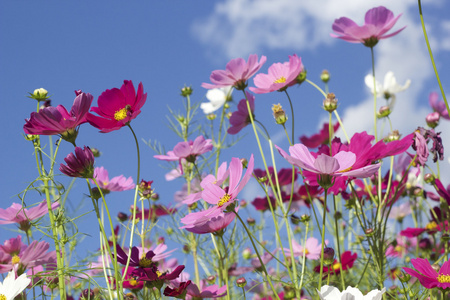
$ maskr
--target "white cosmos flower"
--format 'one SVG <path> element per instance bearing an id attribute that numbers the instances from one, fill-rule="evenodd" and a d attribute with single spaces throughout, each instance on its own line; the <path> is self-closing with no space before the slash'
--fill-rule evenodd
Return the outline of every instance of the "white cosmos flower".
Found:
<path id="1" fill-rule="evenodd" d="M 384 78 L 384 82 L 383 86 L 380 82 L 376 81 L 376 91 L 378 96 L 383 96 L 388 99 L 394 96 L 394 98 L 396 93 L 406 90 L 410 85 L 411 81 L 408 79 L 403 86 L 398 84 L 395 77 L 393 72 L 389 70 L 386 74 Z M 370 89 L 372 93 L 374 93 L 374 89 L 373 76 L 370 74 L 365 77 L 365 83 Z"/>
<path id="2" fill-rule="evenodd" d="M 30 284 L 31 280 L 31 279 L 27 278 L 26 274 L 24 274 L 20 275 L 16 280 L 15 275 L 15 271 L 13 270 L 8 273 L 2 284 L 0 281 L 0 299 L 5 300 L 12 300 L 19 294 Z"/>
<path id="3" fill-rule="evenodd" d="M 321 300 L 382 300 L 382 295 L 386 290 L 384 287 L 381 291 L 377 290 L 373 290 L 364 296 L 360 290 L 349 286 L 345 291 L 341 292 L 336 287 L 325 285 L 321 287 L 319 294 Z"/>
<path id="4" fill-rule="evenodd" d="M 208 102 L 201 103 L 200 108 L 203 110 L 204 114 L 209 114 L 217 110 L 224 105 L 224 104 L 227 100 L 227 98 L 231 96 L 231 92 L 232 86 L 228 86 L 230 87 L 217 88 L 213 89 L 207 91 L 206 98 L 210 101 Z"/>

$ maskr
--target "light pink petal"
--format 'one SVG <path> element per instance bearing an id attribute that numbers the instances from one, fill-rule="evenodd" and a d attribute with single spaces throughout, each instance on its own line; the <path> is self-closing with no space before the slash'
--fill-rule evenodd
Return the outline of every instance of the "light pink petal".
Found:
<path id="1" fill-rule="evenodd" d="M 333 156 L 338 162 L 340 167 L 338 171 L 341 171 L 346 170 L 353 166 L 356 160 L 356 156 L 355 154 L 351 152 L 342 151 L 340 152 L 339 152 Z"/>
<path id="2" fill-rule="evenodd" d="M 316 159 L 314 163 L 314 166 L 320 174 L 332 174 L 336 172 L 336 171 L 340 169 L 340 166 L 336 158 L 328 156 L 329 155 L 324 154 L 320 154 Z"/>

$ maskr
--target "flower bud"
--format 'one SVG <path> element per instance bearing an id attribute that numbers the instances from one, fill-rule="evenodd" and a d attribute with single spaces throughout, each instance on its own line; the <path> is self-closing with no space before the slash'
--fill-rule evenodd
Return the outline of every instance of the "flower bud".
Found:
<path id="1" fill-rule="evenodd" d="M 342 218 L 342 213 L 340 211 L 336 211 L 334 215 L 334 218 L 338 220 Z"/>
<path id="2" fill-rule="evenodd" d="M 245 248 L 242 253 L 242 257 L 246 260 L 247 260 L 251 258 L 252 252 L 250 248 Z"/>
<path id="3" fill-rule="evenodd" d="M 405 283 L 407 282 L 411 279 L 411 275 L 407 274 L 402 272 L 398 277 L 400 281 Z"/>
<path id="4" fill-rule="evenodd" d="M 126 213 L 120 212 L 119 212 L 117 216 L 119 220 L 119 221 L 124 222 L 128 220 L 128 215 Z"/>
<path id="5" fill-rule="evenodd" d="M 230 119 L 231 115 L 232 117 L 232 112 L 228 112 L 226 115 L 226 118 L 229 119 Z"/>
<path id="6" fill-rule="evenodd" d="M 40 89 L 35 89 L 33 93 L 29 93 L 30 96 L 28 97 L 34 99 L 38 101 L 44 101 L 48 99 L 47 94 L 48 96 L 48 91 L 43 88 L 38 88 Z"/>
<path id="7" fill-rule="evenodd" d="M 159 200 L 159 194 L 157 193 L 152 192 L 151 197 L 150 196 L 151 200 L 155 201 Z"/>
<path id="8" fill-rule="evenodd" d="M 207 277 L 206 280 L 207 280 L 209 284 L 213 284 L 215 282 L 216 278 L 214 275 L 211 275 Z"/>
<path id="9" fill-rule="evenodd" d="M 426 122 L 429 127 L 434 128 L 438 126 L 439 122 L 440 116 L 438 112 L 435 112 L 428 114 L 426 118 Z"/>
<path id="10" fill-rule="evenodd" d="M 333 248 L 329 247 L 325 247 L 324 250 L 323 256 L 324 260 L 324 263 L 327 265 L 331 265 L 334 261 L 335 252 Z"/>
<path id="11" fill-rule="evenodd" d="M 419 248 L 423 249 L 424 250 L 431 250 L 432 248 L 432 244 L 430 240 L 431 239 L 426 238 L 422 238 L 419 242 Z"/>
<path id="12" fill-rule="evenodd" d="M 328 70 L 323 70 L 320 76 L 320 79 L 325 83 L 327 83 L 330 79 L 330 74 Z"/>
<path id="13" fill-rule="evenodd" d="M 95 158 L 100 157 L 102 153 L 96 148 L 90 148 L 92 152 L 92 154 L 93 154 Z"/>
<path id="14" fill-rule="evenodd" d="M 442 233 L 441 239 L 444 241 L 446 241 L 450 240 L 450 238 L 449 234 L 444 233 L 443 235 Z"/>
<path id="15" fill-rule="evenodd" d="M 241 158 L 240 160 L 243 166 L 243 168 L 247 168 L 247 166 L 248 162 L 246 158 Z"/>
<path id="16" fill-rule="evenodd" d="M 335 94 L 333 93 L 328 93 L 326 98 L 323 102 L 323 106 L 324 110 L 325 110 L 329 112 L 333 112 L 337 107 L 337 101 L 339 101 L 335 98 Z"/>
<path id="17" fill-rule="evenodd" d="M 372 236 L 374 233 L 374 229 L 370 228 L 366 228 L 368 229 L 365 229 L 365 234 L 368 236 Z"/>
<path id="18" fill-rule="evenodd" d="M 26 136 L 25 134 L 25 139 L 28 141 L 32 141 L 38 138 L 40 136 L 38 135 L 27 134 Z"/>
<path id="19" fill-rule="evenodd" d="M 248 219 L 247 217 L 247 222 L 250 226 L 254 226 L 256 222 L 254 218 L 249 217 Z"/>
<path id="20" fill-rule="evenodd" d="M 246 279 L 243 277 L 239 278 L 236 281 L 236 285 L 241 288 L 245 287 L 247 283 Z"/>
<path id="21" fill-rule="evenodd" d="M 436 263 L 430 266 L 437 272 L 439 272 L 441 267 L 440 266 L 440 265 Z"/>
<path id="22" fill-rule="evenodd" d="M 173 230 L 171 227 L 169 227 L 166 229 L 166 233 L 169 235 L 173 234 L 174 231 Z"/>
<path id="23" fill-rule="evenodd" d="M 303 69 L 301 73 L 297 76 L 296 80 L 298 84 L 300 84 L 306 80 L 307 76 L 307 70 L 305 69 Z"/>
<path id="24" fill-rule="evenodd" d="M 211 113 L 206 116 L 207 119 L 212 121 L 212 120 L 216 119 L 217 116 L 215 115 L 217 114 Z"/>
<path id="25" fill-rule="evenodd" d="M 197 202 L 193 202 L 195 203 L 188 204 L 189 209 L 194 210 L 198 207 L 198 206 Z"/>
<path id="26" fill-rule="evenodd" d="M 291 222 L 295 225 L 298 225 L 301 221 L 301 219 L 299 217 L 294 214 L 292 216 L 291 214 L 290 220 L 291 218 Z"/>
<path id="27" fill-rule="evenodd" d="M 424 180 L 427 184 L 428 183 L 434 184 L 435 179 L 434 175 L 433 175 L 429 173 L 428 173 L 424 175 Z"/>
<path id="28" fill-rule="evenodd" d="M 159 237 L 157 241 L 158 246 L 160 244 L 164 244 L 165 242 L 165 238 L 163 237 Z"/>
<path id="29" fill-rule="evenodd" d="M 388 136 L 383 139 L 386 142 L 396 141 L 400 139 L 400 135 L 398 130 L 395 130 L 391 132 Z"/>
<path id="30" fill-rule="evenodd" d="M 280 104 L 273 104 L 272 108 L 273 114 L 274 117 L 277 124 L 282 125 L 286 123 L 287 119 L 286 113 L 285 112 Z"/>
<path id="31" fill-rule="evenodd" d="M 190 253 L 191 250 L 190 249 L 189 245 L 184 245 L 182 249 L 183 252 L 187 254 Z"/>
<path id="32" fill-rule="evenodd" d="M 390 106 L 382 106 L 381 108 L 380 106 L 379 112 L 378 110 L 377 117 L 378 119 L 386 117 L 390 115 L 391 111 L 389 107 Z"/>
<path id="33" fill-rule="evenodd" d="M 302 221 L 300 222 L 306 223 L 310 221 L 310 216 L 306 214 L 303 214 L 300 219 Z"/>
<path id="34" fill-rule="evenodd" d="M 192 87 L 190 87 L 184 86 L 181 90 L 181 95 L 184 97 L 186 97 L 192 94 L 193 91 Z"/>
<path id="35" fill-rule="evenodd" d="M 95 295 L 94 291 L 88 288 L 83 290 L 80 296 L 80 299 L 86 300 L 90 299 L 93 300 L 95 296 Z"/>
<path id="36" fill-rule="evenodd" d="M 240 205 L 243 209 L 244 208 L 247 206 L 247 201 L 243 199 L 244 200 L 240 200 Z"/>

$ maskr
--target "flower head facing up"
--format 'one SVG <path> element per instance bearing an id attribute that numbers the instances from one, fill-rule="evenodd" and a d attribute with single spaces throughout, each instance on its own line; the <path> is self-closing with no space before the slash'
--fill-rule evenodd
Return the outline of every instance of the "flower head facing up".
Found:
<path id="1" fill-rule="evenodd" d="M 94 157 L 92 152 L 89 147 L 85 146 L 82 150 L 79 146 L 75 148 L 75 154 L 71 153 L 64 159 L 67 165 L 61 164 L 60 167 L 60 171 L 66 175 L 72 177 L 89 178 L 93 178 L 94 172 Z"/>
<path id="2" fill-rule="evenodd" d="M 134 189 L 135 185 L 133 181 L 132 177 L 126 178 L 125 176 L 121 175 L 109 179 L 109 175 L 107 170 L 103 167 L 96 167 L 94 170 L 94 174 L 93 176 L 96 180 L 99 186 L 104 192 L 117 191 L 123 191 L 127 190 Z"/>
<path id="3" fill-rule="evenodd" d="M 410 275 L 417 278 L 422 285 L 426 288 L 429 289 L 437 287 L 444 289 L 450 288 L 450 261 L 446 261 L 442 266 L 438 272 L 431 266 L 430 262 L 426 259 L 420 258 L 412 259 L 411 258 L 411 262 L 416 270 L 410 269 L 412 268 L 403 267 L 403 270 Z"/>
<path id="4" fill-rule="evenodd" d="M 390 99 L 391 97 L 395 97 L 395 93 L 401 92 L 405 90 L 410 86 L 411 80 L 407 80 L 404 85 L 398 84 L 395 77 L 393 72 L 389 70 L 385 75 L 383 84 L 377 81 L 375 83 L 375 90 L 374 87 L 373 75 L 370 74 L 365 77 L 365 84 L 371 89 L 372 95 L 376 90 L 377 96 L 384 96 L 385 99 Z"/>
<path id="5" fill-rule="evenodd" d="M 259 63 L 257 54 L 251 54 L 247 62 L 241 58 L 237 58 L 233 59 L 227 63 L 225 70 L 216 70 L 212 72 L 210 76 L 210 80 L 212 84 L 207 83 L 203 83 L 202 87 L 209 89 L 218 88 L 229 86 L 233 86 L 239 90 L 244 90 L 247 85 L 247 80 L 253 76 L 262 66 L 266 61 L 266 56 L 261 56 Z"/>
<path id="6" fill-rule="evenodd" d="M 233 112 L 230 118 L 230 127 L 227 131 L 228 133 L 233 135 L 238 133 L 246 126 L 251 123 L 250 117 L 247 106 L 246 99 L 241 99 L 237 107 L 238 109 L 237 111 Z M 255 105 L 254 100 L 255 102 L 255 97 L 251 93 L 247 92 L 246 93 L 252 115 L 254 115 Z"/>
<path id="7" fill-rule="evenodd" d="M 48 213 L 47 203 L 44 199 L 40 204 L 29 209 L 25 208 L 20 204 L 14 203 L 7 209 L 0 209 L 0 224 L 7 224 L 16 223 L 20 225 L 20 229 L 26 231 L 30 228 L 31 225 L 30 222 L 39 218 L 43 216 Z M 59 202 L 54 202 L 51 207 L 55 209 L 59 207 Z"/>
<path id="8" fill-rule="evenodd" d="M 56 107 L 51 107 L 51 106 L 42 108 L 39 112 L 32 112 L 30 118 L 26 120 L 26 123 L 23 127 L 25 134 L 48 135 L 60 135 L 65 140 L 74 144 L 78 133 L 78 127 L 87 121 L 86 118 L 93 99 L 92 95 L 88 93 L 78 93 L 73 103 L 71 110 L 68 112 L 64 106 L 60 105 Z"/>
<path id="9" fill-rule="evenodd" d="M 331 34 L 332 37 L 339 38 L 352 43 L 362 43 L 368 47 L 372 47 L 376 45 L 379 40 L 391 37 L 402 31 L 405 27 L 402 28 L 390 34 L 386 34 L 395 24 L 401 15 L 401 14 L 394 18 L 393 12 L 382 6 L 381 6 L 370 9 L 365 16 L 365 24 L 362 26 L 357 25 L 354 21 L 346 17 L 343 17 L 336 19 L 332 26 L 333 31 L 337 34 Z"/>
<path id="10" fill-rule="evenodd" d="M 143 92 L 143 87 L 142 83 L 139 84 L 137 94 L 131 80 L 124 80 L 124 83 L 120 89 L 116 88 L 106 90 L 98 97 L 98 107 L 92 107 L 91 111 L 99 115 L 97 116 L 90 113 L 87 116 L 88 123 L 97 128 L 102 132 L 105 133 L 120 129 L 122 127 L 128 124 L 140 114 L 142 106 L 145 104 L 147 98 L 147 94 Z"/>
<path id="11" fill-rule="evenodd" d="M 288 87 L 293 85 L 297 83 L 296 79 L 299 74 L 303 71 L 303 65 L 301 59 L 295 53 L 293 56 L 289 56 L 289 62 L 281 63 L 276 63 L 270 66 L 268 70 L 268 74 L 261 73 L 255 76 L 254 81 L 256 88 L 250 87 L 251 91 L 257 94 L 261 94 L 276 91 L 284 91 Z"/>
<path id="12" fill-rule="evenodd" d="M 3 283 L 0 282 L 0 300 L 12 300 L 24 290 L 31 283 L 31 279 L 27 278 L 27 274 L 21 274 L 19 277 L 15 278 L 15 271 L 11 270 L 3 281 Z"/>
<path id="13" fill-rule="evenodd" d="M 364 296 L 361 291 L 357 288 L 352 288 L 354 287 L 349 286 L 341 293 L 338 288 L 331 286 L 325 285 L 321 287 L 320 293 L 318 290 L 318 292 L 321 300 L 335 300 L 342 299 L 375 300 L 381 300 L 382 296 L 385 292 L 387 288 L 383 288 L 380 292 L 380 290 L 373 290 Z"/>
<path id="14" fill-rule="evenodd" d="M 200 104 L 200 108 L 202 109 L 203 113 L 207 115 L 212 113 L 217 110 L 225 104 L 226 102 L 231 100 L 231 98 L 232 86 L 227 86 L 225 87 L 212 89 L 210 90 L 206 93 L 206 97 L 209 101 L 210 102 L 205 102 Z"/>

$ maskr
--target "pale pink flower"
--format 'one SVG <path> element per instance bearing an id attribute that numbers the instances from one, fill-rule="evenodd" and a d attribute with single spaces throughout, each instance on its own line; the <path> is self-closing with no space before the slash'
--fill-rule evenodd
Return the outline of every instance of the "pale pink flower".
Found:
<path id="1" fill-rule="evenodd" d="M 20 224 L 21 228 L 24 226 L 29 228 L 30 222 L 39 218 L 43 216 L 48 213 L 47 203 L 45 200 L 38 205 L 28 209 L 23 207 L 22 205 L 17 203 L 13 203 L 9 208 L 5 209 L 0 209 L 0 224 L 7 224 L 16 223 Z M 59 207 L 59 202 L 54 202 L 51 206 L 53 210 Z"/>
<path id="2" fill-rule="evenodd" d="M 417 238 L 415 237 L 407 238 L 403 236 L 398 236 L 396 239 L 396 246 L 392 245 L 392 244 L 387 247 L 385 254 L 388 257 L 403 257 L 415 249 L 417 244 Z"/>
<path id="3" fill-rule="evenodd" d="M 321 245 L 317 239 L 313 237 L 311 237 L 306 240 L 305 247 L 304 247 L 296 242 L 293 238 L 292 242 L 293 252 L 294 256 L 299 257 L 301 260 L 305 251 L 306 253 L 305 255 L 307 259 L 316 260 L 320 258 L 321 252 Z M 291 252 L 289 248 L 284 248 L 283 250 L 287 256 L 291 254 Z M 325 240 L 325 244 L 329 243 Z"/>
<path id="4" fill-rule="evenodd" d="M 108 171 L 103 167 L 96 167 L 94 170 L 94 177 L 102 191 L 123 191 L 133 189 L 135 186 L 132 177 L 125 178 L 127 177 L 121 175 L 113 177 L 110 181 Z"/>
<path id="5" fill-rule="evenodd" d="M 301 59 L 295 53 L 293 56 L 289 56 L 289 62 L 281 63 L 275 63 L 270 66 L 268 70 L 268 74 L 261 73 L 255 76 L 254 81 L 256 88 L 252 87 L 248 88 L 254 93 L 259 94 L 267 93 L 275 91 L 283 91 L 288 87 L 296 84 L 296 79 L 299 74 L 303 71 L 303 65 Z"/>
<path id="6" fill-rule="evenodd" d="M 227 131 L 228 133 L 233 135 L 238 133 L 246 126 L 251 123 L 250 117 L 246 101 L 246 99 L 241 99 L 237 107 L 238 109 L 237 111 L 233 112 L 230 118 L 230 127 Z M 254 104 L 255 99 L 254 95 L 246 91 L 246 93 L 250 108 L 252 114 L 254 119 L 255 102 Z"/>
<path id="7" fill-rule="evenodd" d="M 266 61 L 266 56 L 261 56 L 259 63 L 257 54 L 251 54 L 247 62 L 241 58 L 237 58 L 233 59 L 227 63 L 225 70 L 216 70 L 212 72 L 210 76 L 210 80 L 212 84 L 207 83 L 203 83 L 202 87 L 209 89 L 225 87 L 229 86 L 233 86 L 239 90 L 243 90 L 247 85 L 247 80 L 253 76 L 261 67 Z"/>

